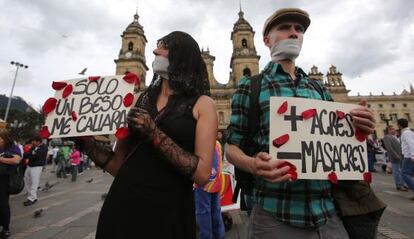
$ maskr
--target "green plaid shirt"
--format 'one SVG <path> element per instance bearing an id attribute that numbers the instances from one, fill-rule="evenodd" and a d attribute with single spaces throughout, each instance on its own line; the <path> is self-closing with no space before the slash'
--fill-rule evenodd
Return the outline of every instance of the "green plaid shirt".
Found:
<path id="1" fill-rule="evenodd" d="M 324 225 L 332 214 L 336 213 L 331 192 L 331 184 L 326 180 L 298 180 L 294 182 L 275 183 L 271 183 L 259 177 L 254 177 L 254 190 L 253 190 L 255 201 L 265 210 L 271 213 L 276 219 L 289 225 L 301 227 L 319 227 Z M 257 152 L 263 151 L 268 153 L 269 143 L 269 113 L 270 107 L 269 100 L 270 96 L 298 97 L 305 98 L 318 99 L 322 100 L 320 95 L 316 89 L 309 83 L 309 79 L 302 69 L 296 68 L 297 81 L 293 81 L 289 74 L 286 73 L 279 64 L 271 62 L 264 68 L 259 99 L 260 108 L 259 112 L 259 128 L 252 140 L 259 146 Z M 232 113 L 228 130 L 228 134 L 227 143 L 239 146 L 242 145 L 247 136 L 249 104 L 250 84 L 250 79 L 244 76 L 240 81 L 232 100 Z M 331 96 L 323 86 L 325 100 L 330 100 Z"/>

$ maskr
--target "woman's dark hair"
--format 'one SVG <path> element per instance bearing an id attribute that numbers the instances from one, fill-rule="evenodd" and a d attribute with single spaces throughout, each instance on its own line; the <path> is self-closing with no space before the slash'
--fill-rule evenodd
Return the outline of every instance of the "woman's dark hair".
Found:
<path id="1" fill-rule="evenodd" d="M 13 144 L 13 139 L 9 131 L 5 129 L 0 129 L 0 136 L 3 140 L 4 142 L 4 149 L 6 149 L 10 148 Z"/>
<path id="2" fill-rule="evenodd" d="M 158 40 L 158 41 L 162 41 L 169 51 L 168 58 L 169 62 L 168 73 L 169 77 L 168 81 L 170 88 L 174 91 L 174 95 L 183 96 L 210 95 L 210 89 L 207 70 L 206 66 L 201 56 L 201 52 L 197 43 L 190 35 L 184 32 L 175 31 Z M 147 90 L 150 92 L 155 90 L 158 93 L 161 82 L 158 80 L 158 76 L 155 74 L 150 85 Z"/>
<path id="3" fill-rule="evenodd" d="M 169 85 L 176 94 L 193 95 L 210 95 L 210 90 L 206 66 L 201 56 L 199 46 L 195 40 L 188 34 L 180 31 L 175 31 L 160 39 L 159 41 L 163 41 L 169 51 L 168 59 L 170 64 L 168 68 L 169 80 Z"/>
<path id="4" fill-rule="evenodd" d="M 210 89 L 207 70 L 206 66 L 201 56 L 201 52 L 197 43 L 190 35 L 184 32 L 175 31 L 159 39 L 169 51 L 168 56 L 169 63 L 168 72 L 169 77 L 168 82 L 170 87 L 174 92 L 170 99 L 172 103 L 169 103 L 167 109 L 174 107 L 183 100 L 198 96 L 205 95 L 210 96 Z M 135 106 L 147 110 L 149 113 L 154 106 L 155 106 L 157 98 L 161 90 L 161 81 L 159 76 L 155 74 L 150 85 L 139 97 Z M 165 116 L 171 110 L 165 110 L 163 115 Z"/>

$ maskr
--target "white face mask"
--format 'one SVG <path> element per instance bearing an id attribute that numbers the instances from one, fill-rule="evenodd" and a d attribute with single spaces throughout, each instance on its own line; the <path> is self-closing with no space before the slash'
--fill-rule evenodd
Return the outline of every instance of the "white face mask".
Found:
<path id="1" fill-rule="evenodd" d="M 298 56 L 301 50 L 302 45 L 302 41 L 298 39 L 286 39 L 278 42 L 271 47 L 271 57 L 273 62 L 275 62 L 281 60 L 290 60 L 294 61 Z"/>
<path id="2" fill-rule="evenodd" d="M 154 73 L 155 73 L 166 79 L 168 79 L 168 72 L 169 62 L 168 58 L 162 56 L 156 55 L 154 60 L 152 64 L 152 66 Z"/>

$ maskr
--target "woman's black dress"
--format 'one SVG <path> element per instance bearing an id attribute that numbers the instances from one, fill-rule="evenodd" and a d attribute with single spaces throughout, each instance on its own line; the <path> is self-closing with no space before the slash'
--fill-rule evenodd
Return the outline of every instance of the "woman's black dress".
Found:
<path id="1" fill-rule="evenodd" d="M 124 239 L 126 238 L 195 239 L 195 218 L 194 199 L 191 180 L 176 169 L 152 143 L 148 141 L 141 142 L 139 147 L 123 165 L 116 176 L 103 205 L 100 215 L 97 230 L 96 238 Z M 180 100 L 168 104 L 166 109 L 159 112 L 150 112 L 153 118 L 161 115 L 157 124 L 159 128 L 171 138 L 182 148 L 189 152 L 194 152 L 196 120 L 193 118 L 192 109 L 198 97 L 194 97 L 186 101 Z M 151 108 L 156 109 L 155 105 Z"/>

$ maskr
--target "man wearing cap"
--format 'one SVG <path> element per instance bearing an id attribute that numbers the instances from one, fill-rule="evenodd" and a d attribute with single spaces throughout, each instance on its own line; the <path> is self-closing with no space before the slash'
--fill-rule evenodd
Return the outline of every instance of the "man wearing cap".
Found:
<path id="1" fill-rule="evenodd" d="M 311 22 L 308 13 L 300 9 L 294 8 L 285 8 L 278 10 L 266 20 L 263 30 L 263 42 L 269 48 L 272 60 L 265 67 L 262 73 L 259 103 L 259 118 L 257 133 L 252 137 L 256 146 L 255 157 L 247 156 L 240 148 L 247 136 L 250 87 L 251 80 L 247 76 L 241 79 L 232 101 L 232 113 L 228 133 L 226 152 L 227 159 L 240 169 L 251 173 L 254 177 L 253 192 L 255 204 L 250 220 L 247 238 L 349 238 L 336 212 L 331 192 L 331 183 L 326 180 L 302 180 L 292 181 L 288 166 L 280 167 L 284 160 L 277 160 L 268 155 L 269 141 L 269 96 L 297 97 L 324 100 L 332 100 L 331 96 L 322 85 L 318 85 L 323 91 L 323 97 L 310 81 L 308 77 L 302 69 L 295 66 L 295 61 L 301 50 L 304 34 Z M 374 129 L 374 121 L 372 112 L 363 105 L 351 111 L 354 125 L 366 134 L 371 134 Z"/>

